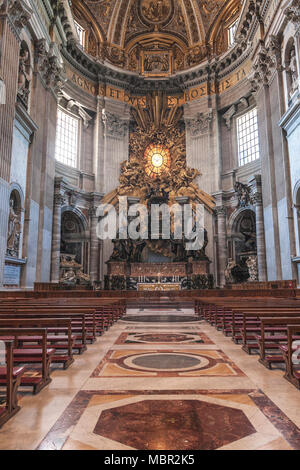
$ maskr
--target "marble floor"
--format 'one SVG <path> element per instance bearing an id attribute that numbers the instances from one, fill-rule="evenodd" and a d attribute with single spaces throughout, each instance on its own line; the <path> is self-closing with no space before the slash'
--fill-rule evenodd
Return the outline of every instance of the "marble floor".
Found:
<path id="1" fill-rule="evenodd" d="M 283 379 L 283 370 L 269 370 L 259 364 L 256 356 L 249 356 L 237 345 L 210 326 L 194 317 L 192 310 L 157 311 L 132 309 L 127 312 L 127 317 L 116 324 L 81 356 L 76 356 L 75 362 L 67 371 L 53 370 L 51 384 L 38 395 L 33 397 L 29 392 L 21 393 L 21 411 L 0 430 L 0 449 L 107 450 L 210 450 L 214 449 L 265 450 L 300 450 L 300 392 Z"/>

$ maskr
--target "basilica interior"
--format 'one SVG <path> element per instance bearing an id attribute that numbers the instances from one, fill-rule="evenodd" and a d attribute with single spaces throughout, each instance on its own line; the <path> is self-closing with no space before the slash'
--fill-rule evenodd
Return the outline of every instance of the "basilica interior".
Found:
<path id="1" fill-rule="evenodd" d="M 0 0 L 0 450 L 73 450 L 130 451 L 269 450 L 300 450 L 300 4 L 300 0 Z"/>

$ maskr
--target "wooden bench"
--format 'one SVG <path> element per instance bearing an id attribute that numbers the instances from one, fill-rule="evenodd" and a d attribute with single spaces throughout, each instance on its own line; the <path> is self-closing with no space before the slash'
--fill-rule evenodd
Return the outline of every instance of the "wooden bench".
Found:
<path id="1" fill-rule="evenodd" d="M 0 388 L 5 390 L 5 404 L 0 405 L 0 428 L 13 416 L 20 410 L 20 406 L 18 404 L 18 400 L 17 396 L 18 388 L 20 384 L 21 378 L 25 371 L 25 367 L 14 367 L 14 355 L 13 351 L 14 341 L 12 340 L 7 340 L 3 341 L 5 346 L 5 359 L 6 365 L 0 365 Z"/>
<path id="2" fill-rule="evenodd" d="M 4 318 L 39 319 L 71 319 L 71 331 L 75 341 L 74 340 L 73 348 L 79 351 L 79 355 L 87 349 L 87 339 L 86 314 L 67 312 L 63 311 L 43 310 L 38 310 L 34 311 L 31 309 L 9 309 L 5 311 L 0 311 L 0 318 Z M 54 328 L 56 332 L 62 332 L 67 330 L 62 326 L 60 331 L 58 326 Z M 54 329 L 50 329 L 50 333 L 54 331 Z"/>
<path id="3" fill-rule="evenodd" d="M 256 336 L 260 334 L 261 330 L 261 319 L 265 317 L 269 317 L 271 316 L 269 311 L 257 311 L 255 312 L 249 312 L 243 313 L 243 319 L 241 328 L 239 329 L 242 339 L 242 349 L 249 354 L 251 354 L 252 350 L 259 350 L 259 345 Z M 277 312 L 272 311 L 272 318 L 278 317 L 299 317 L 300 312 L 281 310 L 283 311 Z M 269 327 L 264 330 L 269 332 L 275 334 L 276 330 L 276 326 L 274 327 Z"/>
<path id="4" fill-rule="evenodd" d="M 259 348 L 260 357 L 259 362 L 268 368 L 272 369 L 272 364 L 284 363 L 285 360 L 279 346 L 287 345 L 288 341 L 288 325 L 300 325 L 300 315 L 295 317 L 260 318 L 261 328 L 260 334 L 256 336 L 257 341 Z M 300 336 L 292 338 L 294 340 L 300 340 Z"/>
<path id="5" fill-rule="evenodd" d="M 73 355 L 74 337 L 71 333 L 71 319 L 51 318 L 11 318 L 11 316 L 0 315 L 0 328 L 47 328 L 47 346 L 56 351 L 52 358 L 52 363 L 62 364 L 64 369 L 67 369 L 74 361 Z M 17 346 L 23 349 L 37 349 L 41 347 L 42 341 L 42 337 L 29 335 L 29 336 L 23 335 L 25 336 L 18 336 L 18 342 Z"/>
<path id="6" fill-rule="evenodd" d="M 287 380 L 294 385 L 300 390 L 300 365 L 295 363 L 295 359 L 299 360 L 300 358 L 300 346 L 295 344 L 294 338 L 300 336 L 300 321 L 298 325 L 287 325 L 287 334 L 288 338 L 287 345 L 281 345 L 280 348 L 282 352 L 286 365 L 286 371 L 284 376 L 286 380 Z"/>
<path id="7" fill-rule="evenodd" d="M 0 339 L 5 340 L 14 339 L 13 360 L 14 364 L 41 364 L 41 376 L 21 376 L 21 386 L 32 386 L 34 395 L 38 393 L 51 382 L 50 371 L 51 360 L 56 350 L 47 347 L 47 330 L 39 328 L 0 328 Z M 18 348 L 18 344 L 17 341 L 19 336 L 37 336 L 42 337 L 41 349 L 26 349 Z"/>

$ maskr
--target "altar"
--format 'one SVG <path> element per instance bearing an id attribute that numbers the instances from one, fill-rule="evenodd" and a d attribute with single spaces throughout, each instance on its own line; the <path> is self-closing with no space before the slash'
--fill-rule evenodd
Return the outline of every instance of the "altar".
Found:
<path id="1" fill-rule="evenodd" d="M 150 291 L 176 291 L 188 289 L 205 289 L 213 287 L 213 276 L 209 274 L 209 259 L 200 261 L 188 262 L 158 263 L 134 263 L 109 261 L 107 264 L 108 268 L 108 272 L 105 278 L 105 290 L 127 290 Z"/>
<path id="2" fill-rule="evenodd" d="M 140 291 L 177 291 L 181 290 L 181 283 L 138 283 L 137 286 L 137 290 Z"/>

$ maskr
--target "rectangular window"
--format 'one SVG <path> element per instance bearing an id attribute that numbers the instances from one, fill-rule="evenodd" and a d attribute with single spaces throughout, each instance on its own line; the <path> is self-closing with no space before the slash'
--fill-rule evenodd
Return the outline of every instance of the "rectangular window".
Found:
<path id="1" fill-rule="evenodd" d="M 243 115 L 237 119 L 237 130 L 238 144 L 239 166 L 242 166 L 260 158 L 259 144 L 258 125 L 257 108 L 255 108 Z"/>
<path id="2" fill-rule="evenodd" d="M 73 167 L 77 167 L 78 147 L 78 142 L 79 120 L 76 118 L 58 108 L 57 120 L 56 143 L 55 158 L 60 162 L 66 165 Z"/>
<path id="3" fill-rule="evenodd" d="M 80 44 L 83 48 L 84 46 L 85 32 L 84 28 L 75 21 L 74 22 L 75 26 L 79 39 Z"/>
<path id="4" fill-rule="evenodd" d="M 228 39 L 229 47 L 233 46 L 233 45 L 235 41 L 235 34 L 237 29 L 238 23 L 238 21 L 235 21 L 228 29 Z"/>

